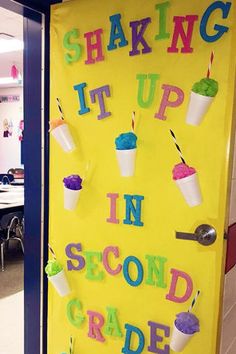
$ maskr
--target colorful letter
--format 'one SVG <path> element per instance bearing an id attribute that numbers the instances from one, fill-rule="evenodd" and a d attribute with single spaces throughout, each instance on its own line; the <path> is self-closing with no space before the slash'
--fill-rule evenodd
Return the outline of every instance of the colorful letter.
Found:
<path id="1" fill-rule="evenodd" d="M 180 271 L 176 269 L 171 269 L 172 278 L 169 294 L 166 295 L 166 299 L 167 299 L 174 302 L 181 303 L 185 302 L 191 297 L 193 289 L 193 283 L 191 277 L 186 273 L 182 271 Z M 175 296 L 177 285 L 179 278 L 183 278 L 181 279 L 185 281 L 185 287 L 184 294 L 181 296 Z M 184 287 L 181 287 L 181 291 L 183 288 Z"/>
<path id="2" fill-rule="evenodd" d="M 119 223 L 119 219 L 116 218 L 116 201 L 119 197 L 119 194 L 115 193 L 109 193 L 108 192 L 107 197 L 110 198 L 110 217 L 106 219 L 107 222 L 112 223 L 118 224 Z"/>
<path id="3" fill-rule="evenodd" d="M 78 38 L 79 36 L 78 30 L 77 29 L 73 29 L 73 30 L 66 33 L 63 40 L 63 44 L 66 49 L 71 50 L 75 52 L 74 56 L 68 53 L 65 54 L 65 59 L 68 64 L 72 62 L 77 62 L 81 55 L 81 46 L 77 43 L 70 43 L 70 41 L 71 37 Z"/>
<path id="4" fill-rule="evenodd" d="M 129 53 L 130 56 L 132 56 L 140 54 L 140 50 L 138 50 L 138 47 L 139 43 L 142 43 L 143 48 L 142 50 L 142 54 L 148 53 L 152 51 L 152 50 L 148 45 L 144 38 L 143 37 L 145 31 L 148 25 L 151 21 L 151 18 L 149 17 L 138 21 L 136 21 L 130 22 L 130 26 L 132 29 L 132 49 Z M 138 28 L 141 26 L 141 27 L 138 33 Z"/>
<path id="5" fill-rule="evenodd" d="M 139 259 L 133 256 L 128 256 L 124 261 L 123 267 L 123 271 L 124 277 L 128 284 L 132 286 L 136 286 L 140 285 L 143 279 L 143 267 Z M 130 275 L 129 274 L 129 264 L 132 262 L 136 265 L 137 269 L 137 279 L 135 280 L 131 279 Z"/>
<path id="6" fill-rule="evenodd" d="M 102 260 L 102 253 L 100 252 L 92 252 L 88 251 L 84 253 L 86 261 L 86 278 L 92 280 L 97 280 L 99 281 L 103 279 L 104 275 L 105 274 L 101 271 L 96 274 L 95 273 L 98 267 L 98 264 L 93 263 L 93 258 L 97 258 L 100 263 Z"/>
<path id="7" fill-rule="evenodd" d="M 164 84 L 163 83 L 162 88 L 164 91 L 162 99 L 159 110 L 155 115 L 155 118 L 158 118 L 162 120 L 166 120 L 167 118 L 167 116 L 165 116 L 165 111 L 167 107 L 173 107 L 171 108 L 177 107 L 181 105 L 184 99 L 184 92 L 178 87 L 170 85 L 166 85 Z M 174 101 L 170 101 L 169 99 L 172 92 L 173 92 L 177 95 L 177 99 Z"/>
<path id="8" fill-rule="evenodd" d="M 139 82 L 138 93 L 138 103 L 140 107 L 144 108 L 148 108 L 152 104 L 154 97 L 156 86 L 156 82 L 160 77 L 160 75 L 158 74 L 147 74 L 149 75 L 141 74 L 137 74 L 137 76 L 136 77 Z M 144 99 L 144 88 L 145 80 L 150 79 L 150 86 L 149 93 L 145 95 L 147 98 L 145 101 Z"/>
<path id="9" fill-rule="evenodd" d="M 163 3 L 157 4 L 156 3 L 155 8 L 158 12 L 159 10 L 159 35 L 158 33 L 155 37 L 155 40 L 166 39 L 167 39 L 170 37 L 170 33 L 167 32 L 166 29 L 167 10 L 170 6 L 170 2 L 168 1 Z"/>
<path id="10" fill-rule="evenodd" d="M 207 42 L 212 42 L 216 41 L 221 38 L 223 34 L 227 32 L 229 28 L 221 25 L 215 24 L 214 29 L 217 33 L 213 35 L 208 34 L 207 31 L 207 27 L 209 19 L 209 18 L 214 11 L 218 9 L 222 10 L 222 14 L 223 14 L 222 18 L 225 19 L 228 17 L 232 3 L 231 2 L 227 2 L 225 3 L 221 1 L 215 1 L 209 6 L 203 15 L 200 25 L 200 33 L 203 39 Z"/>
<path id="11" fill-rule="evenodd" d="M 102 46 L 101 35 L 103 32 L 104 31 L 100 28 L 93 32 L 88 32 L 84 34 L 84 38 L 86 39 L 87 43 L 87 59 L 85 62 L 85 64 L 92 64 L 96 62 L 94 61 L 103 61 L 104 59 L 104 57 L 102 51 Z M 96 50 L 97 55 L 94 59 L 92 54 L 94 50 L 95 52 Z M 92 37 L 95 36 L 96 38 L 95 44 L 94 42 L 92 45 Z"/>
<path id="12" fill-rule="evenodd" d="M 82 306 L 79 300 L 77 299 L 72 299 L 67 305 L 67 317 L 70 323 L 75 326 L 79 328 L 85 319 L 84 315 L 83 317 L 81 310 L 82 308 Z"/>
<path id="13" fill-rule="evenodd" d="M 81 255 L 77 255 L 73 253 L 72 249 L 74 248 L 79 252 L 83 251 L 82 250 L 82 247 L 80 243 L 70 243 L 72 244 L 68 244 L 65 249 L 65 252 L 67 256 L 68 257 L 77 261 L 78 261 L 78 265 L 76 266 L 73 264 L 71 260 L 67 260 L 67 267 L 68 271 L 75 270 L 80 270 L 84 268 L 85 264 L 84 256 L 83 258 Z"/>
<path id="14" fill-rule="evenodd" d="M 171 47 L 170 47 L 166 50 L 170 53 L 176 53 L 179 51 L 177 47 L 177 44 L 179 36 L 181 37 L 183 43 L 183 47 L 181 49 L 181 53 L 192 53 L 194 49 L 190 47 L 192 38 L 194 23 L 198 18 L 198 16 L 196 15 L 187 15 L 186 17 L 180 16 L 174 16 L 173 20 L 175 24 Z M 184 32 L 183 24 L 184 20 L 188 22 L 187 29 L 187 33 Z"/>
<path id="15" fill-rule="evenodd" d="M 117 48 L 117 44 L 115 44 L 115 41 L 119 39 L 120 39 L 119 44 L 118 42 L 119 47 L 123 47 L 127 45 L 128 43 L 128 42 L 125 37 L 122 27 L 120 22 L 121 16 L 120 14 L 116 14 L 109 17 L 111 22 L 111 26 L 110 39 L 109 45 L 107 47 L 108 50 L 112 50 Z"/>
<path id="16" fill-rule="evenodd" d="M 101 329 L 104 324 L 104 319 L 102 315 L 100 313 L 92 311 L 87 311 L 87 313 L 89 317 L 89 328 L 88 337 L 92 338 L 98 341 L 103 342 L 105 341 L 105 339 L 102 334 L 101 331 Z"/>
<path id="17" fill-rule="evenodd" d="M 104 101 L 103 92 L 105 93 L 107 97 L 110 97 L 110 90 L 109 85 L 106 85 L 101 87 L 90 91 L 90 95 L 92 103 L 95 103 L 96 101 L 96 96 L 97 94 L 100 109 L 100 113 L 97 117 L 98 119 L 102 119 L 107 117 L 111 115 L 111 112 L 106 112 L 105 109 L 105 105 Z"/>
<path id="18" fill-rule="evenodd" d="M 138 328 L 129 324 L 125 324 L 126 334 L 125 343 L 123 348 L 122 349 L 122 353 L 127 354 L 139 354 L 143 351 L 145 342 L 145 339 L 142 331 Z M 131 339 L 132 333 L 135 333 L 138 337 L 138 341 L 139 341 L 137 349 L 131 349 Z"/>
<path id="19" fill-rule="evenodd" d="M 170 353 L 170 349 L 168 345 L 165 345 L 163 349 L 159 348 L 157 348 L 157 343 L 160 342 L 160 343 L 163 342 L 163 337 L 160 336 L 156 333 L 158 329 L 160 329 L 164 331 L 164 335 L 167 339 L 170 335 L 170 328 L 167 326 L 157 323 L 150 321 L 148 321 L 148 325 L 150 326 L 150 344 L 148 347 L 148 351 L 159 354 L 168 354 Z"/>
<path id="20" fill-rule="evenodd" d="M 107 247 L 106 247 L 103 252 L 103 263 L 104 267 L 108 273 L 112 275 L 116 275 L 120 273 L 122 269 L 122 265 L 120 264 L 119 263 L 116 269 L 112 269 L 109 264 L 109 254 L 112 253 L 114 254 L 115 258 L 118 258 L 119 256 L 119 251 L 118 247 L 114 247 L 111 246 Z"/>
<path id="21" fill-rule="evenodd" d="M 146 282 L 146 284 L 151 285 L 156 285 L 157 287 L 166 288 L 167 285 L 166 284 L 164 280 L 164 276 L 165 272 L 164 265 L 167 260 L 167 258 L 156 256 L 146 255 L 145 258 L 147 259 L 148 263 L 148 272 Z M 155 281 L 153 278 L 153 277 L 154 273 L 157 279 L 155 283 Z M 159 268 L 157 268 L 156 261 L 160 262 L 159 263 Z"/>
<path id="22" fill-rule="evenodd" d="M 107 335 L 119 337 L 122 337 L 122 333 L 120 328 L 116 312 L 117 311 L 115 308 L 107 307 L 108 314 L 104 330 L 104 333 Z"/>
<path id="23" fill-rule="evenodd" d="M 87 107 L 86 106 L 85 102 L 84 89 L 87 85 L 86 83 L 82 83 L 74 86 L 74 90 L 77 91 L 79 98 L 80 106 L 80 110 L 78 112 L 79 115 L 82 115 L 89 112 L 91 110 Z"/>
<path id="24" fill-rule="evenodd" d="M 130 225 L 132 224 L 136 226 L 143 226 L 143 222 L 139 219 L 141 219 L 141 201 L 144 200 L 144 196 L 134 195 L 126 195 L 125 193 L 124 198 L 126 201 L 126 217 L 123 221 L 124 224 L 128 224 Z M 133 203 L 133 199 L 136 200 L 136 209 Z M 133 221 L 131 221 L 131 212 L 135 220 Z"/>

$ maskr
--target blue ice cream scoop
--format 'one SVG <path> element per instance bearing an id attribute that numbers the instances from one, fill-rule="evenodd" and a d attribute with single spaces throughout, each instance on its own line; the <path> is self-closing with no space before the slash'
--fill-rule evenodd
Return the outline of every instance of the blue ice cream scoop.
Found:
<path id="1" fill-rule="evenodd" d="M 135 149 L 137 146 L 137 137 L 133 132 L 129 132 L 127 133 L 123 133 L 118 136 L 115 140 L 116 149 L 119 150 L 126 150 Z"/>

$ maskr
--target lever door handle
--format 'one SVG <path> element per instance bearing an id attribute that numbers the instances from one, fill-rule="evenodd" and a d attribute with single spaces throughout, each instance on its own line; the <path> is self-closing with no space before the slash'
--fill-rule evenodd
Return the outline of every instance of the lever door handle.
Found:
<path id="1" fill-rule="evenodd" d="M 217 234 L 215 229 L 211 226 L 206 224 L 202 224 L 197 227 L 194 233 L 192 233 L 180 232 L 176 231 L 176 237 L 177 239 L 188 240 L 196 241 L 205 246 L 207 246 L 212 244 L 215 242 Z"/>

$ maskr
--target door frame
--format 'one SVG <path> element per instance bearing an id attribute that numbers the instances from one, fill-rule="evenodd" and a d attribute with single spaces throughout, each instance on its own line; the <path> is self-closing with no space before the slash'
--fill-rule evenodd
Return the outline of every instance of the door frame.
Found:
<path id="1" fill-rule="evenodd" d="M 32 1 L 24 1 L 14 2 L 10 0 L 0 0 L 0 6 L 6 9 L 24 16 L 24 84 L 23 88 L 24 104 L 24 118 L 25 122 L 24 133 L 24 158 L 25 180 L 25 203 L 24 207 L 25 223 L 24 287 L 24 354 L 47 353 L 47 284 L 46 277 L 43 271 L 47 257 L 48 223 L 48 162 L 49 150 L 48 131 L 47 127 L 49 114 L 49 5 L 41 4 L 36 4 Z"/>

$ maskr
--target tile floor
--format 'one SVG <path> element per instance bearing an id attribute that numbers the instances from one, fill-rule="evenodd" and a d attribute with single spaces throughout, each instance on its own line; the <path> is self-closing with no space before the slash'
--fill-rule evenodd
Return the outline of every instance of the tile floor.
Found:
<path id="1" fill-rule="evenodd" d="M 23 255 L 18 246 L 11 244 L 5 258 L 5 269 L 3 273 L 0 269 L 0 354 L 24 354 L 24 345 L 23 341 L 24 335 L 24 304 L 23 281 Z"/>
<path id="2" fill-rule="evenodd" d="M 13 295 L 0 299 L 0 335 L 0 354 L 24 354 L 24 345 L 23 341 L 24 331 L 24 325 L 23 296 L 23 290 Z"/>

